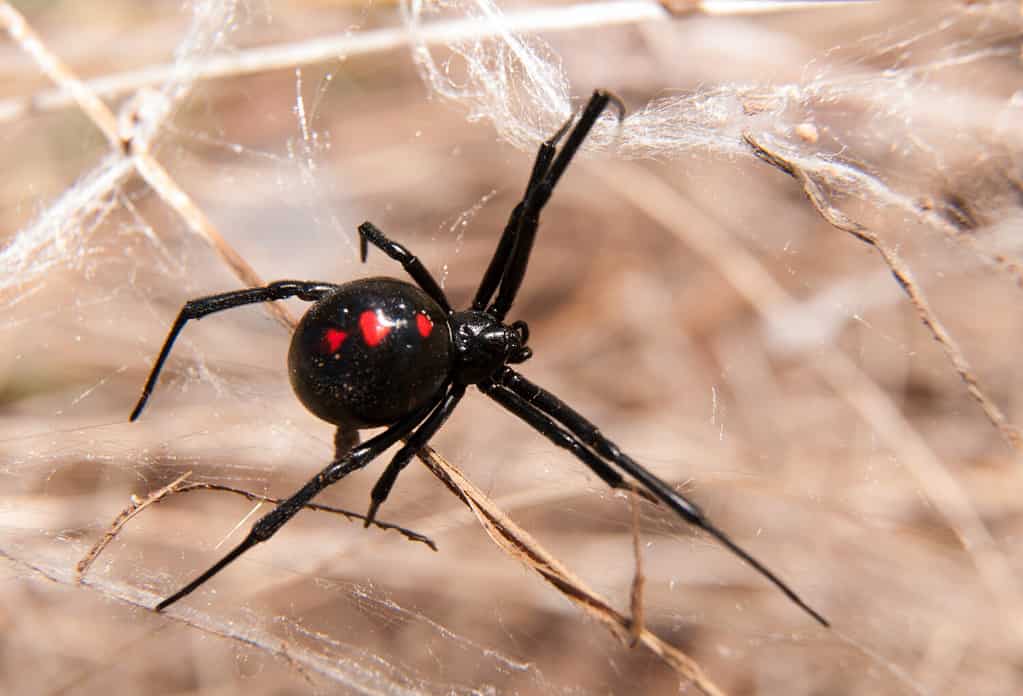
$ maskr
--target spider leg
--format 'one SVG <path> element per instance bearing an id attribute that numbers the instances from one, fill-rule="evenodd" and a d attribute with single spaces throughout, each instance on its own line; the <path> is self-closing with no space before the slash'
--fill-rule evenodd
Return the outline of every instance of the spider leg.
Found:
<path id="1" fill-rule="evenodd" d="M 269 539 L 310 501 L 323 490 L 353 472 L 364 467 L 400 439 L 406 437 L 436 404 L 432 403 L 405 417 L 379 434 L 353 449 L 347 454 L 333 461 L 295 493 L 257 521 L 243 541 L 202 574 L 174 594 L 160 602 L 154 609 L 159 612 L 191 593 L 253 546 Z"/>
<path id="2" fill-rule="evenodd" d="M 556 145 L 566 133 L 574 120 L 574 113 L 551 138 L 541 144 L 534 162 L 533 168 L 522 199 L 513 210 L 498 245 L 481 281 L 472 305 L 473 310 L 482 311 L 486 308 L 498 286 L 504 273 L 511 252 L 515 242 L 524 200 L 542 179 L 547 172 L 556 153 Z"/>
<path id="3" fill-rule="evenodd" d="M 740 547 L 722 531 L 712 524 L 700 508 L 620 450 L 616 444 L 604 436 L 595 425 L 554 395 L 531 382 L 510 368 L 506 368 L 496 378 L 499 385 L 562 424 L 569 432 L 602 457 L 619 467 L 686 521 L 702 529 L 761 574 L 796 604 L 823 626 L 830 627 L 829 622 L 800 598 L 789 586 L 760 562 Z M 534 428 L 557 444 L 564 441 L 564 435 L 558 432 L 558 426 L 541 428 L 530 423 Z M 578 457 L 589 464 L 575 449 L 569 448 Z M 502 403 L 494 393 L 486 392 Z"/>
<path id="4" fill-rule="evenodd" d="M 366 262 L 368 250 L 368 243 L 371 243 L 391 258 L 399 262 L 420 288 L 436 302 L 447 315 L 453 311 L 443 291 L 422 262 L 404 246 L 387 238 L 382 231 L 370 222 L 366 221 L 359 226 L 361 261 Z"/>
<path id="5" fill-rule="evenodd" d="M 370 506 L 364 521 L 364 527 L 368 527 L 374 521 L 378 509 L 388 496 L 398 476 L 412 458 L 423 448 L 442 426 L 464 396 L 466 389 L 465 385 L 455 385 L 448 390 L 444 398 L 411 436 L 393 458 L 372 489 Z"/>
<path id="6" fill-rule="evenodd" d="M 128 419 L 133 422 L 138 418 L 153 390 L 163 366 L 179 334 L 189 320 L 198 319 L 213 313 L 245 305 L 296 297 L 306 301 L 315 302 L 339 286 L 327 283 L 295 281 L 279 281 L 260 288 L 252 288 L 224 293 L 190 300 L 183 306 L 170 330 L 145 384 L 140 398 Z"/>
<path id="7" fill-rule="evenodd" d="M 589 133 L 609 103 L 615 105 L 619 112 L 619 121 L 624 117 L 624 106 L 618 98 L 606 91 L 596 90 L 592 96 L 569 134 L 565 143 L 541 179 L 528 189 L 518 210 L 518 220 L 514 227 L 513 242 L 509 243 L 508 258 L 503 268 L 497 297 L 489 311 L 497 320 L 503 320 L 513 303 L 524 277 L 538 226 L 540 214 L 565 170 Z"/>
<path id="8" fill-rule="evenodd" d="M 478 388 L 507 410 L 517 416 L 556 445 L 568 450 L 585 464 L 611 488 L 630 490 L 631 486 L 624 480 L 622 476 L 583 444 L 579 439 L 563 427 L 559 425 L 525 399 L 504 386 L 491 382 L 477 384 Z M 640 495 L 650 498 L 646 491 L 639 490 Z"/>

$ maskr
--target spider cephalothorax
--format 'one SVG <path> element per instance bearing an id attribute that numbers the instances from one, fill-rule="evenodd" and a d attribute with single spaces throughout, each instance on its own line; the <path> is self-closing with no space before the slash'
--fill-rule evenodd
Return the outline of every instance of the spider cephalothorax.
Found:
<path id="1" fill-rule="evenodd" d="M 574 454 L 610 487 L 638 489 L 644 496 L 667 506 L 687 522 L 704 530 L 757 570 L 823 626 L 828 624 L 780 579 L 718 529 L 695 504 L 625 454 L 582 415 L 508 366 L 526 361 L 532 355 L 526 322 L 504 323 L 525 274 L 541 212 L 565 169 L 609 103 L 625 114 L 621 101 L 606 92 L 596 91 L 572 128 L 572 119 L 540 147 L 523 198 L 513 211 L 469 309 L 454 311 L 441 288 L 416 257 L 367 221 L 359 227 L 361 254 L 364 261 L 370 243 L 401 264 L 416 285 L 390 278 L 369 278 L 342 284 L 290 281 L 191 300 L 183 307 L 170 331 L 130 419 L 135 420 L 143 409 L 175 340 L 187 321 L 242 305 L 294 297 L 314 303 L 295 330 L 289 354 L 289 375 L 298 397 L 311 413 L 338 426 L 336 459 L 289 498 L 256 522 L 244 540 L 210 569 L 156 606 L 159 611 L 190 593 L 254 545 L 267 540 L 323 489 L 366 465 L 398 441 L 405 440 L 373 488 L 366 524 L 370 523 L 404 467 L 436 434 L 471 384 L 554 443 Z M 352 429 L 387 426 L 384 431 L 350 449 Z M 556 145 L 568 134 L 560 152 Z"/>
<path id="2" fill-rule="evenodd" d="M 524 362 L 532 355 L 531 350 L 524 345 L 529 335 L 525 322 L 517 322 L 512 325 L 505 325 L 487 312 L 470 310 L 451 314 L 450 325 L 455 357 L 452 374 L 453 381 L 462 384 L 477 384 L 494 376 L 504 365 Z"/>

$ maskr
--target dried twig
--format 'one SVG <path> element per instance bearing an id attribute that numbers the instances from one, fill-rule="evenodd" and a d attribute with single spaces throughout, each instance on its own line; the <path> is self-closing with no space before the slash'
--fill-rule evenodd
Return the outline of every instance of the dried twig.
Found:
<path id="1" fill-rule="evenodd" d="M 244 497 L 249 500 L 278 504 L 284 499 L 269 497 L 227 485 L 204 482 L 185 482 L 192 472 L 188 471 L 171 483 L 152 493 L 141 501 L 135 500 L 120 513 L 102 537 L 86 554 L 75 567 L 78 583 L 104 549 L 119 533 L 126 523 L 147 507 L 163 500 L 173 494 L 180 494 L 198 490 L 218 491 L 231 493 Z M 437 545 L 431 538 L 401 526 L 373 519 L 371 524 L 380 529 L 397 531 L 411 541 L 425 544 L 434 551 L 438 550 Z M 331 513 L 342 516 L 348 519 L 365 521 L 365 515 L 340 508 L 308 502 L 303 507 L 308 510 Z"/>
<path id="2" fill-rule="evenodd" d="M 0 2 L 0 25 L 20 47 L 34 59 L 42 72 L 54 82 L 95 124 L 104 134 L 113 148 L 117 149 L 119 145 L 117 122 L 116 117 L 95 93 L 79 80 L 65 64 L 50 51 L 20 13 L 6 1 Z"/>
<path id="3" fill-rule="evenodd" d="M 265 496 L 227 485 L 204 482 L 191 482 L 181 486 L 174 492 L 184 493 L 196 490 L 222 491 L 242 496 L 251 501 L 257 501 L 275 504 L 281 503 L 284 499 Z M 383 530 L 392 530 L 398 532 L 411 541 L 423 543 L 434 551 L 438 550 L 437 544 L 429 537 L 399 525 L 374 519 L 369 524 Z M 314 511 L 325 512 L 342 516 L 350 520 L 366 521 L 366 515 L 341 508 L 314 503 L 306 503 L 302 508 Z"/>
<path id="4" fill-rule="evenodd" d="M 455 467 L 427 446 L 418 454 L 419 458 L 473 513 L 493 541 L 506 553 L 533 570 L 571 601 L 593 618 L 605 625 L 619 640 L 626 644 L 630 642 L 634 622 L 613 608 L 607 600 L 599 595 L 558 561 L 524 530 L 519 527 L 509 518 Z M 691 682 L 705 695 L 719 695 L 723 692 L 709 679 L 694 659 L 662 640 L 645 628 L 640 628 L 639 641 L 679 674 Z"/>
<path id="5" fill-rule="evenodd" d="M 169 484 L 152 493 L 140 501 L 133 498 L 132 503 L 119 514 L 101 538 L 89 550 L 76 565 L 76 582 L 81 583 L 84 576 L 94 562 L 106 547 L 117 535 L 128 521 L 149 506 L 159 501 L 179 488 L 191 474 L 191 470 L 183 474 Z"/>
<path id="6" fill-rule="evenodd" d="M 751 133 L 745 133 L 744 138 L 759 158 L 796 179 L 802 185 L 804 192 L 819 214 L 831 225 L 852 235 L 876 249 L 909 299 L 921 320 L 942 348 L 967 388 L 968 392 L 981 407 L 987 417 L 999 431 L 1008 444 L 1018 452 L 1023 452 L 1023 438 L 1018 428 L 1009 422 L 1001 408 L 987 395 L 962 350 L 934 312 L 908 267 L 895 249 L 889 246 L 876 234 L 861 224 L 850 219 L 829 203 L 820 182 L 806 169 L 800 166 L 792 159 L 770 150 L 757 141 Z"/>
<path id="7" fill-rule="evenodd" d="M 630 602 L 631 624 L 630 628 L 631 638 L 631 644 L 634 648 L 641 638 L 644 627 L 644 615 L 643 592 L 645 581 L 642 565 L 642 551 L 640 531 L 640 519 L 638 502 L 635 488 L 630 490 L 629 499 L 632 516 L 631 521 L 632 531 L 633 551 L 635 567 L 630 596 Z"/>
<path id="8" fill-rule="evenodd" d="M 433 22 L 420 28 L 420 38 L 428 44 L 448 44 L 461 40 L 481 40 L 503 31 L 534 33 L 577 30 L 589 26 L 609 26 L 671 20 L 676 5 L 648 0 L 613 0 L 609 2 L 582 3 L 557 7 L 533 7 L 505 14 L 499 27 L 475 18 Z M 350 57 L 394 50 L 409 45 L 409 36 L 405 27 L 383 27 L 354 34 L 350 32 L 301 41 L 240 50 L 206 57 L 190 66 L 190 79 L 197 81 L 244 75 L 330 62 Z M 113 97 L 176 79 L 180 67 L 176 64 L 165 64 L 105 76 L 83 83 L 87 93 L 100 97 Z M 684 13 L 725 14 L 740 12 L 768 12 L 781 9 L 804 9 L 808 7 L 836 7 L 851 3 L 828 0 L 795 3 L 785 0 L 768 3 L 751 3 L 747 0 L 693 2 L 684 0 Z M 40 92 L 28 97 L 16 97 L 0 101 L 0 122 L 13 120 L 33 110 L 41 111 L 64 108 L 77 101 L 73 94 L 61 89 Z"/>
<path id="9" fill-rule="evenodd" d="M 879 1 L 877 0 L 761 0 L 754 2 L 747 0 L 661 0 L 661 5 L 674 16 L 683 16 L 691 14 L 730 15 L 750 15 L 824 8 L 833 8 Z"/>
<path id="10" fill-rule="evenodd" d="M 190 229 L 207 243 L 246 287 L 256 287 L 266 285 L 257 272 L 225 239 L 202 211 L 169 175 L 160 163 L 141 147 L 132 147 L 132 155 L 138 172 L 168 206 L 175 210 L 185 221 Z M 264 308 L 284 326 L 292 330 L 298 322 L 282 303 L 278 302 L 263 303 Z"/>

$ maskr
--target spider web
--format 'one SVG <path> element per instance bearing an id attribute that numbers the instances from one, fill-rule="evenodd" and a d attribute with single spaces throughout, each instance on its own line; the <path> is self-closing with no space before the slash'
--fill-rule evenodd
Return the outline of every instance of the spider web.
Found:
<path id="1" fill-rule="evenodd" d="M 0 539 L 4 690 L 194 692 L 220 690 L 380 693 L 861 693 L 1017 693 L 1023 605 L 1018 581 L 1019 397 L 1022 170 L 1019 3 L 884 3 L 767 15 L 691 14 L 672 19 L 651 2 L 508 7 L 464 1 L 395 6 L 198 2 L 139 10 L 134 3 L 70 4 L 24 11 L 41 44 L 19 29 L 10 5 L 0 3 L 9 76 L 1 95 L 5 236 L 0 253 L 0 358 L 5 416 L 0 422 Z M 130 519 L 76 585 L 75 566 L 124 508 L 180 478 L 286 496 L 330 459 L 332 432 L 300 409 L 286 382 L 287 333 L 265 310 L 237 310 L 187 328 L 148 409 L 136 425 L 125 420 L 166 329 L 184 300 L 262 279 L 344 280 L 399 271 L 381 258 L 358 264 L 353 231 L 367 217 L 426 261 L 457 306 L 466 305 L 526 176 L 533 152 L 598 85 L 616 91 L 630 107 L 623 124 L 605 118 L 551 200 L 515 318 L 529 319 L 537 357 L 522 370 L 590 416 L 641 462 L 703 503 L 712 517 L 833 621 L 836 631 L 819 630 L 740 562 L 652 505 L 641 507 L 646 620 L 651 632 L 690 655 L 709 676 L 695 685 L 646 648 L 630 649 L 489 542 L 474 518 L 424 468 L 411 467 L 380 514 L 436 540 L 439 554 L 394 534 L 308 511 L 163 618 L 144 610 L 214 561 L 265 508 L 216 491 L 167 496 Z M 634 568 L 629 500 L 607 493 L 582 467 L 481 398 L 469 398 L 433 443 L 508 513 L 626 614 Z M 322 503 L 363 511 L 379 465 L 324 494 Z M 52 89 L 51 51 L 87 81 L 78 101 Z M 117 114 L 105 122 L 97 96 Z"/>

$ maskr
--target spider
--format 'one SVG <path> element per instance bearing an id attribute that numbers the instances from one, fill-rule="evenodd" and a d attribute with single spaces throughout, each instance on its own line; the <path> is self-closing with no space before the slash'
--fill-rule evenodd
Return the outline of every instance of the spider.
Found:
<path id="1" fill-rule="evenodd" d="M 392 278 L 373 277 L 340 284 L 286 280 L 258 287 L 193 299 L 185 304 L 171 328 L 129 420 L 135 421 L 145 406 L 176 339 L 187 321 L 244 305 L 294 297 L 313 303 L 293 331 L 288 358 L 290 381 L 300 401 L 314 415 L 337 426 L 335 459 L 290 497 L 256 522 L 242 542 L 197 578 L 154 607 L 161 612 L 199 587 L 250 548 L 267 540 L 324 489 L 364 466 L 400 440 L 405 441 L 373 487 L 365 526 L 369 525 L 403 469 L 440 429 L 472 385 L 555 444 L 569 451 L 613 489 L 636 489 L 649 499 L 662 503 L 687 522 L 702 529 L 761 574 L 824 627 L 830 623 L 803 601 L 787 584 L 715 526 L 695 504 L 624 453 L 580 413 L 509 366 L 531 358 L 527 322 L 504 323 L 524 279 L 541 212 L 577 150 L 610 103 L 624 119 L 624 104 L 609 92 L 597 90 L 576 120 L 571 118 L 540 147 L 522 199 L 513 210 L 469 309 L 454 311 L 440 286 L 418 258 L 368 221 L 359 226 L 361 260 L 365 263 L 369 243 L 400 264 L 416 285 Z M 359 444 L 356 430 L 386 426 L 384 431 Z"/>

